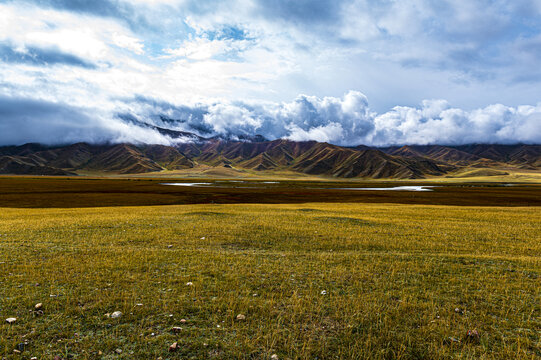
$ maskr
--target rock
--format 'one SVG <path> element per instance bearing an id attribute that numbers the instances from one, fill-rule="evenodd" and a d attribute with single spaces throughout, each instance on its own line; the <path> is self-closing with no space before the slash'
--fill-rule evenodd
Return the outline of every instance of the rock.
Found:
<path id="1" fill-rule="evenodd" d="M 16 349 L 12 351 L 14 352 L 12 353 L 16 354 L 20 354 L 22 352 Z"/>
<path id="2" fill-rule="evenodd" d="M 167 248 L 169 249 L 173 248 L 173 245 L 168 245 Z"/>
<path id="3" fill-rule="evenodd" d="M 465 341 L 471 343 L 475 343 L 475 344 L 479 343 L 480 339 L 480 336 L 477 330 L 473 329 L 475 330 L 468 330 L 465 336 Z"/>
<path id="4" fill-rule="evenodd" d="M 326 295 L 327 293 L 326 289 L 325 291 L 324 289 L 322 292 L 321 290 L 321 295 Z"/>
<path id="5" fill-rule="evenodd" d="M 119 318 L 123 315 L 122 312 L 118 311 L 113 312 L 110 316 L 112 318 Z"/>
<path id="6" fill-rule="evenodd" d="M 16 318 L 10 317 L 12 318 L 7 318 L 6 321 L 7 323 L 12 324 L 16 322 L 17 320 Z"/>
<path id="7" fill-rule="evenodd" d="M 34 308 L 35 308 L 36 311 L 42 310 L 43 306 L 43 304 L 41 303 L 37 303 Z"/>
<path id="8" fill-rule="evenodd" d="M 246 320 L 246 316 L 242 314 L 238 314 L 236 318 L 237 320 L 242 321 Z"/>
<path id="9" fill-rule="evenodd" d="M 271 360 L 279 360 L 279 358 L 277 354 L 273 354 L 272 356 L 271 354 Z"/>
<path id="10" fill-rule="evenodd" d="M 123 352 L 122 349 L 119 348 L 115 350 L 115 353 L 120 354 Z"/>
<path id="11" fill-rule="evenodd" d="M 186 319 L 181 319 L 180 322 L 184 324 L 185 323 L 187 322 Z"/>
<path id="12" fill-rule="evenodd" d="M 178 347 L 178 343 L 176 342 L 174 343 L 169 346 L 169 350 L 167 351 L 172 352 L 173 352 L 177 351 Z"/>
<path id="13" fill-rule="evenodd" d="M 187 281 L 186 286 L 193 286 L 193 283 L 192 282 L 188 282 Z"/>
<path id="14" fill-rule="evenodd" d="M 170 330 L 174 333 L 180 333 L 182 330 L 182 328 L 180 327 L 174 327 Z"/>
<path id="15" fill-rule="evenodd" d="M 38 360 L 38 358 L 36 357 L 31 357 L 30 360 Z"/>

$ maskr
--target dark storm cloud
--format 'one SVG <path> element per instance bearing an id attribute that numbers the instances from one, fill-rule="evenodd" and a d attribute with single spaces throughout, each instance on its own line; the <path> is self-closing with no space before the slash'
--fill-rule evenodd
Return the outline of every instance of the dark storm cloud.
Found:
<path id="1" fill-rule="evenodd" d="M 46 144 L 63 143 L 81 141 L 93 141 L 100 142 L 106 140 L 108 135 L 90 116 L 79 109 L 63 104 L 49 102 L 38 100 L 0 96 L 0 145 L 20 144 L 30 142 L 37 142 Z"/>
<path id="2" fill-rule="evenodd" d="M 19 50 L 8 44 L 0 43 L 0 61 L 8 63 L 22 63 L 43 66 L 48 66 L 58 64 L 74 66 L 90 69 L 94 69 L 98 67 L 92 63 L 74 55 L 65 53 L 55 49 L 43 49 L 35 47 L 28 47 L 23 50 Z"/>

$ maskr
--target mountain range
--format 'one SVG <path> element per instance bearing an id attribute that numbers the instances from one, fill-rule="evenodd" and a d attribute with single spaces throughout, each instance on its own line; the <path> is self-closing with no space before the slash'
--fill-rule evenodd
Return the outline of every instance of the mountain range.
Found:
<path id="1" fill-rule="evenodd" d="M 87 173 L 134 174 L 195 168 L 201 165 L 259 172 L 287 171 L 338 178 L 376 178 L 417 179 L 447 175 L 462 170 L 473 170 L 482 175 L 502 174 L 506 170 L 541 170 L 541 145 L 506 145 L 478 144 L 455 146 L 429 145 L 410 145 L 398 147 L 374 148 L 365 146 L 345 147 L 313 141 L 299 142 L 282 139 L 270 141 L 257 137 L 234 140 L 216 138 L 208 139 L 192 136 L 190 141 L 172 146 L 132 144 L 96 144 L 80 143 L 58 146 L 47 146 L 39 144 L 0 147 L 0 174 L 39 175 L 72 175 Z M 183 137 L 191 137 L 187 132 Z"/>

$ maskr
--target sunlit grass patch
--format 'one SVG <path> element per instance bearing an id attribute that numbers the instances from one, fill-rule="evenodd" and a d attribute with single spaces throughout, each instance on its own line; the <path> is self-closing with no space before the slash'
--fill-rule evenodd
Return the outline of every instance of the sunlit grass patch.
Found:
<path id="1" fill-rule="evenodd" d="M 31 210 L 0 209 L 0 352 L 6 358 L 51 358 L 56 355 L 80 359 L 102 358 L 239 358 L 266 359 L 276 353 L 281 358 L 470 359 L 535 358 L 541 356 L 539 330 L 541 326 L 541 241 L 539 208 L 483 208 L 434 206 L 344 204 L 315 203 L 294 205 L 219 205 Z M 480 338 L 471 340 L 465 336 L 468 330 L 477 330 Z M 22 355 L 14 355 L 13 350 L 26 341 Z M 32 310 L 37 302 L 43 303 L 43 315 Z M 173 341 L 180 346 L 174 354 L 167 351 Z M 106 317 L 117 310 L 124 314 L 119 318 Z M 10 316 L 18 319 L 11 325 L 4 321 Z"/>

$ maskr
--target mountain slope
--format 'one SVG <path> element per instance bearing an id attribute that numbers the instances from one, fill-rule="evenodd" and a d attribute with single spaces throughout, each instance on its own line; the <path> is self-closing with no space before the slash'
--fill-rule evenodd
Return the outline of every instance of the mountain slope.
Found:
<path id="1" fill-rule="evenodd" d="M 110 145 L 98 145 L 82 143 L 54 147 L 37 144 L 27 144 L 20 146 L 0 147 L 0 174 L 65 175 L 81 172 L 102 172 L 120 174 L 132 174 L 187 169 L 202 165 L 219 168 L 228 167 L 256 171 L 292 171 L 306 174 L 342 178 L 373 178 L 418 179 L 454 173 L 465 173 L 473 169 L 514 169 L 541 170 L 541 145 L 481 145 L 447 146 L 433 145 L 392 147 L 379 149 L 362 146 L 351 148 L 313 141 L 299 142 L 281 139 L 269 142 L 257 137 L 252 141 L 233 141 L 215 138 L 182 143 L 175 146 L 122 144 Z"/>

